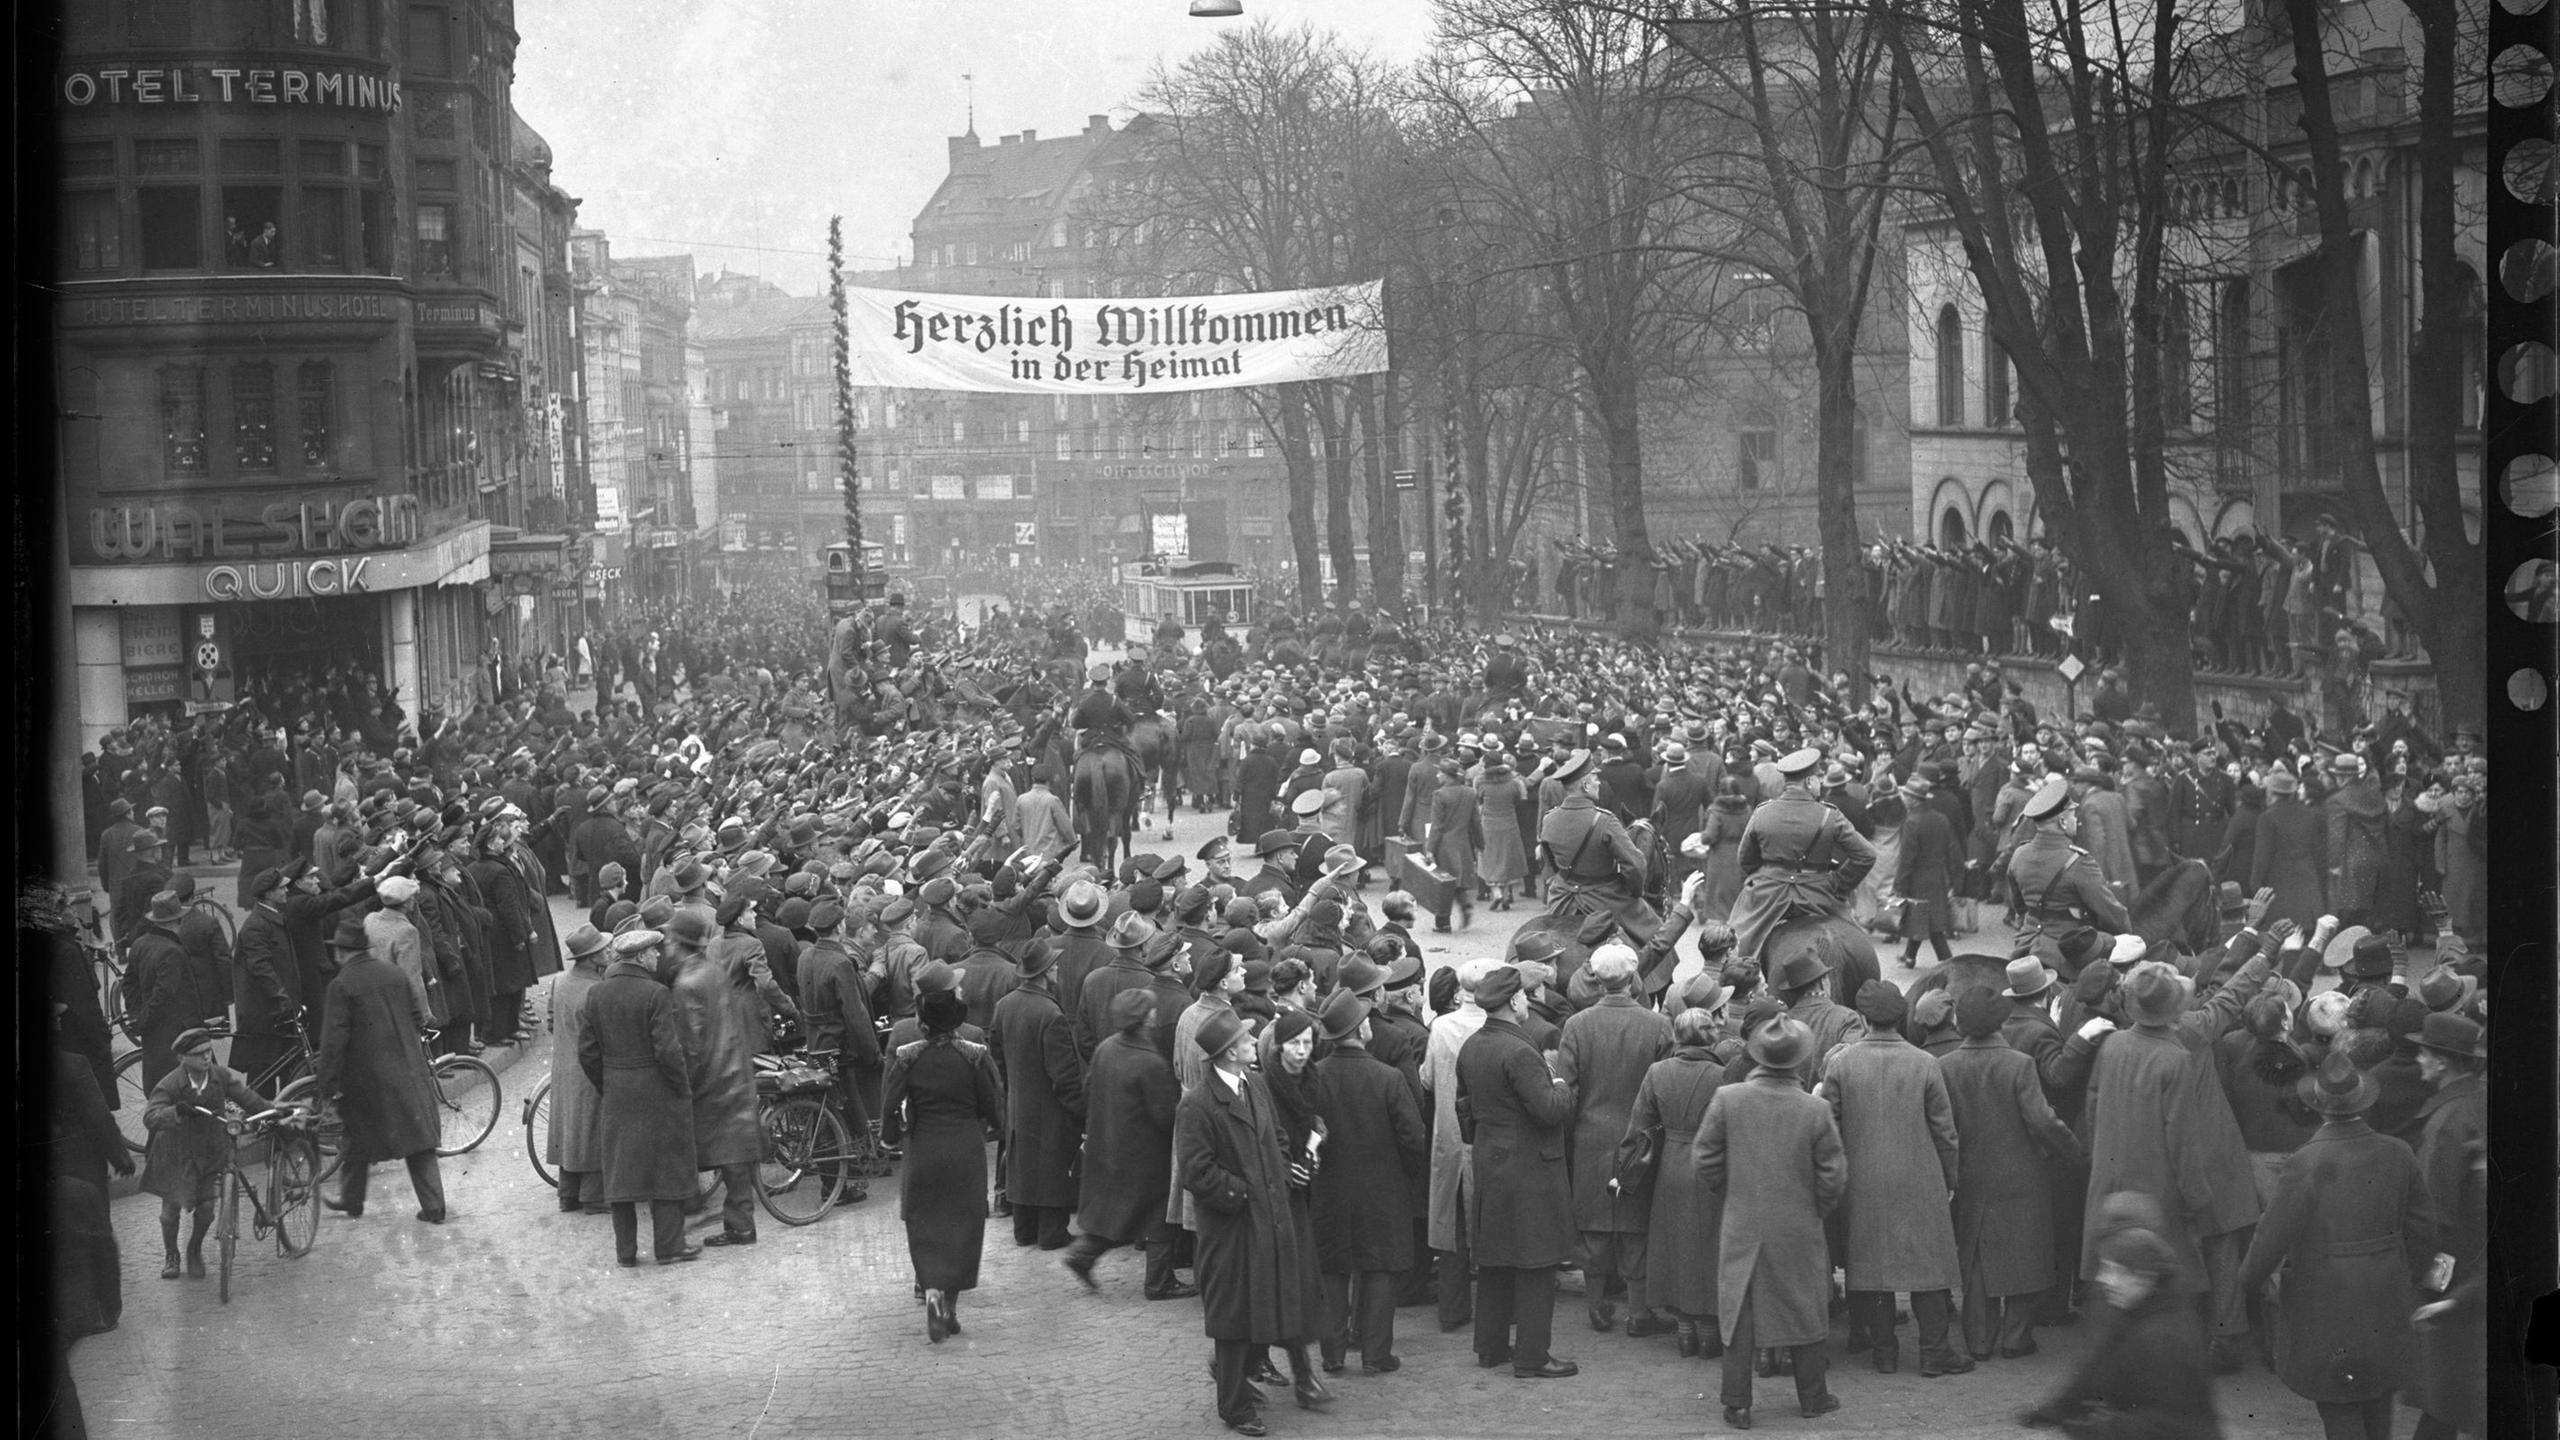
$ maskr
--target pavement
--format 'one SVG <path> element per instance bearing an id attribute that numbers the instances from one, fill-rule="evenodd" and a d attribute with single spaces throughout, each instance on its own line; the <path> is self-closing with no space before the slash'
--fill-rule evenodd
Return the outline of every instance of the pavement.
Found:
<path id="1" fill-rule="evenodd" d="M 961 1335 L 928 1345 L 896 1214 L 897 1179 L 873 1181 L 871 1198 L 799 1229 L 758 1212 L 759 1244 L 672 1267 L 618 1268 L 606 1217 L 562 1215 L 527 1160 L 521 1103 L 550 1072 L 547 1036 L 520 1055 L 493 1049 L 506 1096 L 497 1130 L 476 1152 L 443 1161 L 449 1222 L 419 1223 L 398 1166 L 377 1169 L 368 1215 L 325 1215 L 313 1251 L 294 1260 L 244 1236 L 227 1307 L 210 1281 L 159 1281 L 156 1198 L 128 1194 L 111 1205 L 127 1280 L 121 1328 L 77 1343 L 69 1359 L 92 1433 L 183 1440 L 335 1440 L 346 1436 L 556 1437 L 1031 1436 L 1063 1440 L 1218 1434 L 1197 1303 L 1143 1301 L 1138 1253 L 1117 1250 L 1098 1265 L 1099 1294 L 1082 1291 L 1051 1254 L 1014 1246 L 1008 1221 L 990 1220 L 981 1286 L 960 1300 Z M 1398 1312 L 1399 1373 L 1332 1377 L 1329 1409 L 1265 1411 L 1276 1436 L 1664 1437 L 1722 1433 L 1715 1363 L 1678 1358 L 1672 1339 L 1591 1333 L 1571 1281 L 1558 1307 L 1556 1352 L 1583 1365 L 1575 1379 L 1525 1382 L 1474 1366 L 1467 1333 L 1441 1334 L 1428 1307 Z M 1761 1381 L 1760 1430 L 1810 1436 L 2013 1435 L 2016 1415 L 2061 1381 L 2094 1342 L 2094 1324 L 2042 1331 L 2039 1356 L 1989 1362 L 1968 1376 L 1921 1380 L 1910 1366 L 1890 1377 L 1835 1352 L 1832 1385 L 1845 1406 L 1815 1423 L 1797 1417 L 1789 1381 Z M 2320 1433 L 2315 1411 L 2255 1364 L 2216 1385 L 2227 1434 L 2301 1440 Z M 1433 967 L 1493 953 L 1534 907 L 1496 916 L 1480 908 L 1470 930 L 1418 936 Z M 1143 837 L 1139 848 L 1187 854 L 1222 826 L 1222 817 L 1185 815 Z M 716 1209 L 692 1222 L 696 1236 L 717 1224 Z"/>

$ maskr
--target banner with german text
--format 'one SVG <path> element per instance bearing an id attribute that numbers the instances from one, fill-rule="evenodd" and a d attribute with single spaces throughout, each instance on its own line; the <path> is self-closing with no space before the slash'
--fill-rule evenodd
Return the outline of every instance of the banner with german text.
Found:
<path id="1" fill-rule="evenodd" d="M 954 391 L 1071 394 L 1131 394 L 1245 387 L 1340 378 L 1383 371 L 1390 366 L 1379 282 L 1321 289 L 1179 297 L 1044 298 L 910 293 L 848 287 L 846 293 L 853 381 L 857 386 Z"/>

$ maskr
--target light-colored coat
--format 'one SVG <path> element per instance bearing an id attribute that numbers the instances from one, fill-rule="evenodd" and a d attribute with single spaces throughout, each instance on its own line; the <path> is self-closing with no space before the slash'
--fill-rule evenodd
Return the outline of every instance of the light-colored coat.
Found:
<path id="1" fill-rule="evenodd" d="M 1921 1292 L 1954 1288 L 1960 1277 L 1949 1200 L 1959 1176 L 1959 1142 L 1944 1078 L 1937 1060 L 1893 1032 L 1879 1032 L 1833 1051 L 1817 1093 L 1833 1107 L 1849 1167 L 1845 1202 L 1843 1264 L 1852 1291 Z"/>
<path id="2" fill-rule="evenodd" d="M 601 1169 L 600 1092 L 584 1073 L 578 1058 L 584 1035 L 587 997 L 604 976 L 599 955 L 576 962 L 554 982 L 549 1002 L 554 1042 L 545 1160 L 558 1171 L 593 1172 Z"/>
<path id="3" fill-rule="evenodd" d="M 1756 1342 L 1765 1349 L 1820 1343 L 1829 1337 L 1830 1269 L 1823 1221 L 1846 1193 L 1849 1165 L 1829 1106 L 1803 1089 L 1793 1076 L 1763 1071 L 1715 1090 L 1697 1134 L 1691 1157 L 1703 1189 L 1724 1199 L 1718 1240 L 1717 1315 L 1722 1333 L 1732 1334 L 1747 1297 L 1754 1305 Z"/>
<path id="4" fill-rule="evenodd" d="M 1456 1061 L 1464 1042 L 1484 1024 L 1484 1011 L 1468 998 L 1454 1010 L 1432 1020 L 1422 1079 L 1432 1107 L 1428 1242 L 1434 1250 L 1453 1253 L 1458 1250 L 1459 1217 L 1472 1177 L 1471 1150 L 1461 1135 L 1456 1109 Z"/>
<path id="5" fill-rule="evenodd" d="M 1659 1124 L 1664 1130 L 1648 1218 L 1647 1296 L 1694 1318 L 1717 1313 L 1718 1244 L 1723 1197 L 1705 1188 L 1694 1163 L 1695 1137 L 1711 1100 L 1725 1082 L 1724 1063 L 1707 1047 L 1683 1047 L 1648 1069 L 1629 1119 L 1629 1135 Z"/>

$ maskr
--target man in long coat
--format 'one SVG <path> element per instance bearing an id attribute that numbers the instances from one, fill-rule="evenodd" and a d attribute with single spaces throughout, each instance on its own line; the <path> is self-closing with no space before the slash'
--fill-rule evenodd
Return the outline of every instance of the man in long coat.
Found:
<path id="1" fill-rule="evenodd" d="M 1633 1336 L 1669 1333 L 1673 1323 L 1656 1315 L 1646 1280 L 1647 1208 L 1624 1202 L 1610 1189 L 1614 1160 L 1647 1070 L 1674 1048 L 1669 1020 L 1630 997 L 1638 961 L 1624 945 L 1608 945 L 1593 954 L 1587 968 L 1603 992 L 1596 1002 L 1565 1020 L 1557 1049 L 1556 1070 L 1574 1096 L 1569 1162 L 1574 1223 L 1581 1236 L 1590 1317 L 1594 1330 L 1608 1330 L 1616 1321 L 1606 1294 L 1623 1279 L 1628 1307 L 1628 1333 Z"/>
<path id="2" fill-rule="evenodd" d="M 2342 925 L 2386 923 L 2374 919 L 2374 909 L 2381 894 L 2388 855 L 2388 827 L 2391 808 L 2375 786 L 2363 758 L 2348 751 L 2334 758 L 2330 769 L 2337 786 L 2320 804 L 2327 869 L 2327 911 L 2338 916 Z"/>
<path id="3" fill-rule="evenodd" d="M 1456 1116 L 1456 1061 L 1465 1042 L 1485 1023 L 1485 1011 L 1474 1001 L 1473 986 L 1492 965 L 1488 960 L 1470 960 L 1458 966 L 1455 973 L 1461 987 L 1458 1007 L 1431 1020 L 1421 1082 L 1432 1106 L 1427 1238 L 1437 1271 L 1440 1325 L 1447 1332 L 1469 1323 L 1472 1316 L 1470 1281 L 1473 1269 L 1468 1225 L 1472 1184 L 1472 1156 Z"/>
<path id="4" fill-rule="evenodd" d="M 409 978 L 392 964 L 373 955 L 362 921 L 342 918 L 329 943 L 342 965 L 331 985 L 316 1065 L 319 1093 L 330 1098 L 343 1127 L 339 1195 L 322 1203 L 351 1217 L 363 1213 L 371 1164 L 396 1158 L 404 1161 L 419 1204 L 418 1219 L 440 1225 L 447 1214 L 436 1149 L 440 1137 L 435 1084 L 420 1036 L 426 1025 Z"/>
<path id="5" fill-rule="evenodd" d="M 722 1233 L 706 1238 L 706 1244 L 743 1245 L 756 1242 L 754 1172 L 764 1149 L 753 1062 L 764 1034 L 763 1010 L 742 953 L 751 948 L 760 959 L 762 942 L 750 933 L 724 935 L 708 949 L 682 944 L 670 989 L 690 1080 L 695 1170 L 718 1169 L 724 1191 Z"/>
<path id="6" fill-rule="evenodd" d="M 584 924 L 570 934 L 566 953 L 571 967 L 555 982 L 549 998 L 553 1047 L 546 1158 L 558 1178 L 557 1204 L 562 1213 L 605 1207 L 600 1185 L 599 1092 L 580 1064 L 588 996 L 602 979 L 608 959 L 608 938 Z"/>
<path id="7" fill-rule="evenodd" d="M 203 1024 L 212 1013 L 212 996 L 205 991 L 175 930 L 184 913 L 175 893 L 164 890 L 155 895 L 119 937 L 129 940 L 125 984 L 132 1019 L 144 1057 L 141 1063 L 143 1085 L 148 1089 L 177 1066 L 176 1036 Z"/>
<path id="8" fill-rule="evenodd" d="M 627 1268 L 639 1264 L 637 1206 L 645 1201 L 651 1209 L 654 1259 L 661 1265 L 699 1259 L 702 1248 L 683 1239 L 684 1207 L 697 1187 L 690 1065 L 680 1033 L 674 996 L 656 977 L 660 932 L 637 929 L 612 937 L 613 961 L 585 998 L 578 1056 L 580 1070 L 598 1094 L 598 1156 L 602 1193 L 612 1210 L 617 1262 Z"/>
<path id="9" fill-rule="evenodd" d="M 1691 1158 L 1705 1190 L 1722 1196 L 1717 1292 L 1719 1326 L 1724 1336 L 1721 1397 L 1727 1423 L 1749 1425 L 1755 1352 L 1760 1348 L 1790 1349 L 1798 1400 L 1807 1419 L 1839 1408 L 1827 1385 L 1829 1263 L 1823 1222 L 1845 1194 L 1849 1168 L 1830 1106 L 1804 1090 L 1794 1071 L 1812 1060 L 1812 1037 L 1801 1023 L 1782 1016 L 1758 1026 L 1745 1042 L 1754 1069 L 1746 1081 L 1717 1088 L 1697 1133 Z"/>
<path id="10" fill-rule="evenodd" d="M 1327 1367 L 1341 1367 L 1347 1351 L 1346 1329 L 1355 1319 L 1364 1374 L 1384 1374 L 1401 1367 L 1394 1346 L 1395 1275 L 1414 1265 L 1412 1188 L 1428 1166 L 1427 1139 L 1413 1085 L 1367 1049 L 1372 1024 L 1367 1003 L 1343 988 L 1326 1004 L 1318 1030 L 1333 1050 L 1314 1066 L 1312 1099 L 1328 1136 L 1310 1194 L 1325 1299 L 1322 1355 Z"/>
<path id="11" fill-rule="evenodd" d="M 2333 1052 L 2298 1084 L 2305 1104 L 2325 1118 L 2320 1130 L 2288 1160 L 2238 1274 L 2243 1290 L 2256 1291 L 2283 1266 L 2274 1369 L 2289 1389 L 2316 1404 L 2328 1435 L 2390 1436 L 2395 1393 L 2413 1377 L 2416 1341 L 2410 1318 L 2419 1300 L 2414 1278 L 2424 1273 L 2436 1251 L 2436 1220 L 2417 1158 L 2402 1141 L 2373 1132 L 2361 1116 L 2378 1095 L 2378 1086 L 2341 1052 Z"/>
<path id="12" fill-rule="evenodd" d="M 1302 1405 L 1321 1405 L 1332 1397 L 1314 1374 L 1306 1346 L 1319 1327 L 1314 1302 L 1301 1277 L 1314 1244 L 1311 1225 L 1289 1197 L 1298 1177 L 1286 1159 L 1279 1106 L 1262 1079 L 1251 1071 L 1255 1037 L 1233 1014 L 1214 1018 L 1198 1032 L 1199 1048 L 1215 1061 L 1209 1078 L 1176 1106 L 1174 1151 L 1176 1175 L 1197 1202 L 1199 1218 L 1195 1263 L 1207 1336 L 1212 1340 L 1218 1416 L 1232 1429 L 1251 1437 L 1268 1433 L 1258 1415 L 1258 1396 L 1246 1380 L 1249 1361 L 1259 1346 L 1280 1345 L 1289 1352 L 1296 1395 Z"/>
<path id="13" fill-rule="evenodd" d="M 1508 1362 L 1516 1378 L 1561 1378 L 1579 1373 L 1577 1364 L 1554 1357 L 1550 1347 L 1556 1269 L 1578 1253 L 1570 1185 L 1565 1169 L 1566 1126 L 1573 1113 L 1573 1092 L 1520 1029 L 1526 1006 L 1519 969 L 1504 964 L 1490 969 L 1474 988 L 1486 1020 L 1462 1045 L 1455 1067 L 1457 1123 L 1477 1158 L 1469 1227 L 1477 1273 L 1474 1343 L 1478 1364 L 1490 1369 Z"/>
<path id="14" fill-rule="evenodd" d="M 1017 1243 L 1055 1251 L 1069 1244 L 1069 1219 L 1078 1202 L 1076 1171 L 1087 1111 L 1085 1059 L 1078 1053 L 1070 1025 L 1058 1003 L 1051 978 L 1054 951 L 1041 945 L 1025 955 L 1019 984 L 994 1005 L 988 1045 L 1006 1082 L 1007 1122 L 1004 1183 Z"/>
<path id="15" fill-rule="evenodd" d="M 1097 1288 L 1090 1275 L 1096 1261 L 1111 1249 L 1135 1242 L 1147 1252 L 1143 1292 L 1148 1300 L 1185 1299 L 1199 1291 L 1179 1281 L 1176 1266 L 1179 1227 L 1168 1216 L 1175 1111 L 1181 1095 L 1171 1067 L 1145 1038 L 1156 1009 L 1150 992 L 1132 990 L 1115 997 L 1109 1015 L 1115 1031 L 1098 1046 L 1084 1080 L 1086 1112 L 1076 1223 L 1079 1231 L 1062 1262 L 1087 1288 Z"/>
<path id="16" fill-rule="evenodd" d="M 486 1011 L 497 1042 L 522 1031 L 525 994 L 541 976 L 558 971 L 557 944 L 546 945 L 543 938 L 549 930 L 547 900 L 532 888 L 515 862 L 501 821 L 485 834 L 478 857 L 466 869 L 491 917 L 485 928 L 493 993 Z"/>
<path id="17" fill-rule="evenodd" d="M 1963 1044 L 1938 1058 L 1956 1133 L 1961 1140 L 1953 1219 L 1963 1293 L 1961 1324 L 1967 1351 L 1974 1360 L 2023 1357 L 2037 1350 L 2033 1332 L 2044 1295 L 2054 1283 L 2053 1161 L 2077 1157 L 2078 1143 L 2047 1101 L 2034 1062 L 2002 1038 L 2010 1001 L 1982 986 L 1960 994 L 1954 1009 Z"/>
<path id="18" fill-rule="evenodd" d="M 2303 803 L 2299 779 L 2280 768 L 2265 778 L 2268 806 L 2257 822 L 2245 889 L 2252 891 L 2271 887 L 2277 892 L 2266 917 L 2271 921 L 2289 919 L 2308 932 L 2327 908 L 2327 835 L 2321 814 Z"/>
<path id="19" fill-rule="evenodd" d="M 1908 1007 L 1900 989 L 1886 981 L 1870 981 L 1856 997 L 1868 1033 L 1831 1054 L 1818 1092 L 1834 1109 L 1849 1167 L 1841 1250 L 1852 1314 L 1852 1336 L 1872 1339 L 1874 1367 L 1882 1374 L 1898 1370 L 1899 1344 L 1895 1329 L 1894 1295 L 1908 1291 L 1919 1334 L 1921 1375 L 1964 1374 L 1974 1366 L 1948 1343 L 1951 1291 L 1960 1274 L 1948 1202 L 1957 1190 L 1960 1145 L 1942 1074 L 1935 1058 L 1909 1043 L 1900 1032 Z"/>
<path id="20" fill-rule="evenodd" d="M 884 1061 L 863 978 L 843 936 L 845 909 L 830 898 L 813 905 L 807 924 L 813 938 L 800 967 L 801 1005 L 807 1046 L 813 1051 L 835 1051 L 840 1096 L 850 1125 L 865 1126 L 876 1140 L 880 1126 Z"/>
<path id="21" fill-rule="evenodd" d="M 2489 1276 L 2486 1252 L 2486 1144 L 2485 1047 L 2482 1027 L 2464 1016 L 2430 1013 L 2422 1027 L 2420 1066 L 2435 1089 L 2421 1110 L 2424 1129 L 2417 1156 L 2438 1227 L 2436 1249 L 2454 1260 L 2440 1296 L 2416 1311 L 2421 1369 L 2411 1397 L 2422 1413 L 2419 1433 L 2481 1433 L 2485 1430 L 2486 1310 Z"/>

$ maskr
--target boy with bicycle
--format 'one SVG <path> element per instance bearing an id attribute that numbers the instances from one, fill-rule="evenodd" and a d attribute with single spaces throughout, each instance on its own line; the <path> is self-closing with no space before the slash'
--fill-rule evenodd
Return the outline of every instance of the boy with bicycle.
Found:
<path id="1" fill-rule="evenodd" d="M 193 1221 L 183 1258 L 187 1279 L 207 1278 L 201 1247 L 213 1221 L 223 1175 L 231 1160 L 233 1141 L 221 1118 L 226 1101 L 256 1113 L 268 1104 L 250 1088 L 240 1074 L 215 1062 L 212 1051 L 218 1032 L 200 1026 L 184 1031 L 172 1042 L 179 1064 L 152 1087 L 143 1122 L 149 1134 L 142 1187 L 162 1198 L 161 1228 L 164 1240 L 163 1280 L 179 1279 L 182 1270 L 178 1234 L 181 1212 L 192 1212 Z"/>

